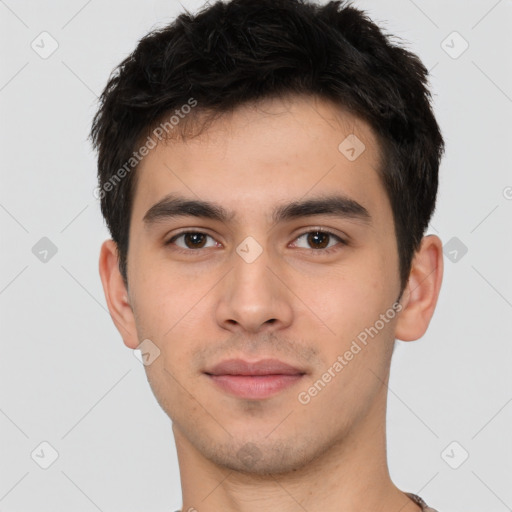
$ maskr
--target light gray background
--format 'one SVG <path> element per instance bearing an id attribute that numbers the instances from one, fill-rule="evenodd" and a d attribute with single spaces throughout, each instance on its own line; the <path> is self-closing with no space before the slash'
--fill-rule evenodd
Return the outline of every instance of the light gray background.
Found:
<path id="1" fill-rule="evenodd" d="M 2 232 L 0 279 L 1 334 L 0 389 L 0 511 L 145 511 L 173 511 L 181 505 L 179 477 L 170 421 L 159 408 L 146 380 L 143 366 L 124 345 L 108 314 L 97 269 L 100 243 L 108 236 L 94 195 L 96 159 L 86 139 L 98 96 L 114 66 L 133 50 L 140 36 L 175 17 L 182 9 L 177 1 L 0 0 L 0 29 L 2 64 L 0 68 L 1 148 L 0 220 Z M 441 170 L 439 204 L 429 231 L 438 234 L 445 244 L 454 237 L 469 250 L 445 257 L 445 276 L 438 306 L 427 334 L 418 342 L 399 342 L 394 356 L 389 394 L 388 453 L 392 478 L 401 489 L 417 493 L 441 512 L 512 511 L 512 277 L 512 175 L 511 171 L 512 65 L 512 0 L 451 1 L 401 0 L 387 1 L 365 0 L 355 2 L 388 31 L 406 40 L 431 71 L 436 113 L 448 146 Z M 58 252 L 44 263 L 31 250 L 42 237 L 50 238 Z M 44 60 L 31 47 L 32 41 L 48 50 L 50 41 L 40 42 L 44 30 L 58 42 L 58 49 Z M 46 470 L 38 465 L 51 462 L 51 449 L 41 443 L 46 441 L 59 453 L 56 461 Z M 182 0 L 185 7 L 194 11 L 202 2 Z M 450 468 L 460 463 L 466 450 L 470 457 L 457 469 Z M 467 50 L 455 59 L 465 43 L 454 30 L 470 45 Z"/>

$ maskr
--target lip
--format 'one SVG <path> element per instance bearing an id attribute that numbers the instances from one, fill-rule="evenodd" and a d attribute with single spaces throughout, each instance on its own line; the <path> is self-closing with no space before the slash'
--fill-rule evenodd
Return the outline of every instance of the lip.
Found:
<path id="1" fill-rule="evenodd" d="M 254 376 L 277 375 L 291 375 L 304 374 L 305 371 L 276 359 L 263 359 L 252 362 L 237 358 L 224 360 L 205 372 L 212 375 L 231 375 Z"/>
<path id="2" fill-rule="evenodd" d="M 205 372 L 215 385 L 224 391 L 235 396 L 247 399 L 264 399 L 274 395 L 295 384 L 302 379 L 306 372 L 276 359 L 267 359 L 251 362 L 240 359 L 230 359 L 221 362 Z"/>

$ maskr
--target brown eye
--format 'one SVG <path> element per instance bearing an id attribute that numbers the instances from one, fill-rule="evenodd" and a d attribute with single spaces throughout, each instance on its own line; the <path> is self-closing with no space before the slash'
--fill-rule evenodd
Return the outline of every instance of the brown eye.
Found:
<path id="1" fill-rule="evenodd" d="M 329 252 L 331 247 L 335 246 L 337 242 L 345 246 L 345 242 L 338 236 L 330 232 L 321 230 L 314 230 L 301 234 L 296 240 L 294 245 L 298 247 L 308 249 L 319 252 Z M 306 244 L 297 242 L 302 239 L 305 240 Z"/>
<path id="2" fill-rule="evenodd" d="M 189 248 L 200 248 L 204 246 L 206 241 L 206 237 L 204 234 L 200 233 L 187 233 L 185 234 L 184 235 L 184 239 L 185 245 Z"/>
<path id="3" fill-rule="evenodd" d="M 201 232 L 183 232 L 171 238 L 165 245 L 175 245 L 180 248 L 187 250 L 201 249 L 205 247 L 212 247 L 216 245 L 216 243 L 211 236 Z M 206 244 L 209 237 L 212 241 L 213 239 L 213 243 L 208 246 Z M 176 242 L 180 239 L 180 243 Z"/>
<path id="4" fill-rule="evenodd" d="M 325 248 L 328 244 L 329 240 L 329 235 L 326 233 L 318 231 L 319 232 L 312 232 L 307 234 L 307 241 L 313 248 L 317 249 L 321 249 Z"/>

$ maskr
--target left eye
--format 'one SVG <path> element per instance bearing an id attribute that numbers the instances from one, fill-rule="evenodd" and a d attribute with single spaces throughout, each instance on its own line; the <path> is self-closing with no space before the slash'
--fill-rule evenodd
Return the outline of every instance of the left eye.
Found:
<path id="1" fill-rule="evenodd" d="M 299 236 L 296 240 L 303 239 L 305 236 L 306 243 L 310 245 L 315 250 L 322 249 L 328 249 L 337 243 L 330 244 L 330 241 L 334 242 L 338 242 L 345 243 L 342 239 L 336 235 L 332 233 L 324 231 L 317 230 L 305 233 Z M 307 249 L 311 247 L 307 247 L 301 246 Z"/>

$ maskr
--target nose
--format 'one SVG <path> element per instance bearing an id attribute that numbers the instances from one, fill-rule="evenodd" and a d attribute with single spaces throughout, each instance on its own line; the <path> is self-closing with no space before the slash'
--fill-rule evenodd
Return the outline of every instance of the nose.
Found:
<path id="1" fill-rule="evenodd" d="M 284 329 L 292 323 L 293 311 L 291 302 L 293 295 L 286 284 L 287 280 L 284 270 L 280 272 L 278 262 L 271 262 L 268 253 L 264 250 L 257 259 L 249 263 L 237 254 L 233 254 L 233 261 L 234 267 L 222 281 L 222 285 L 216 309 L 216 321 L 223 328 L 239 334 L 244 332 L 259 333 L 266 331 Z"/>

